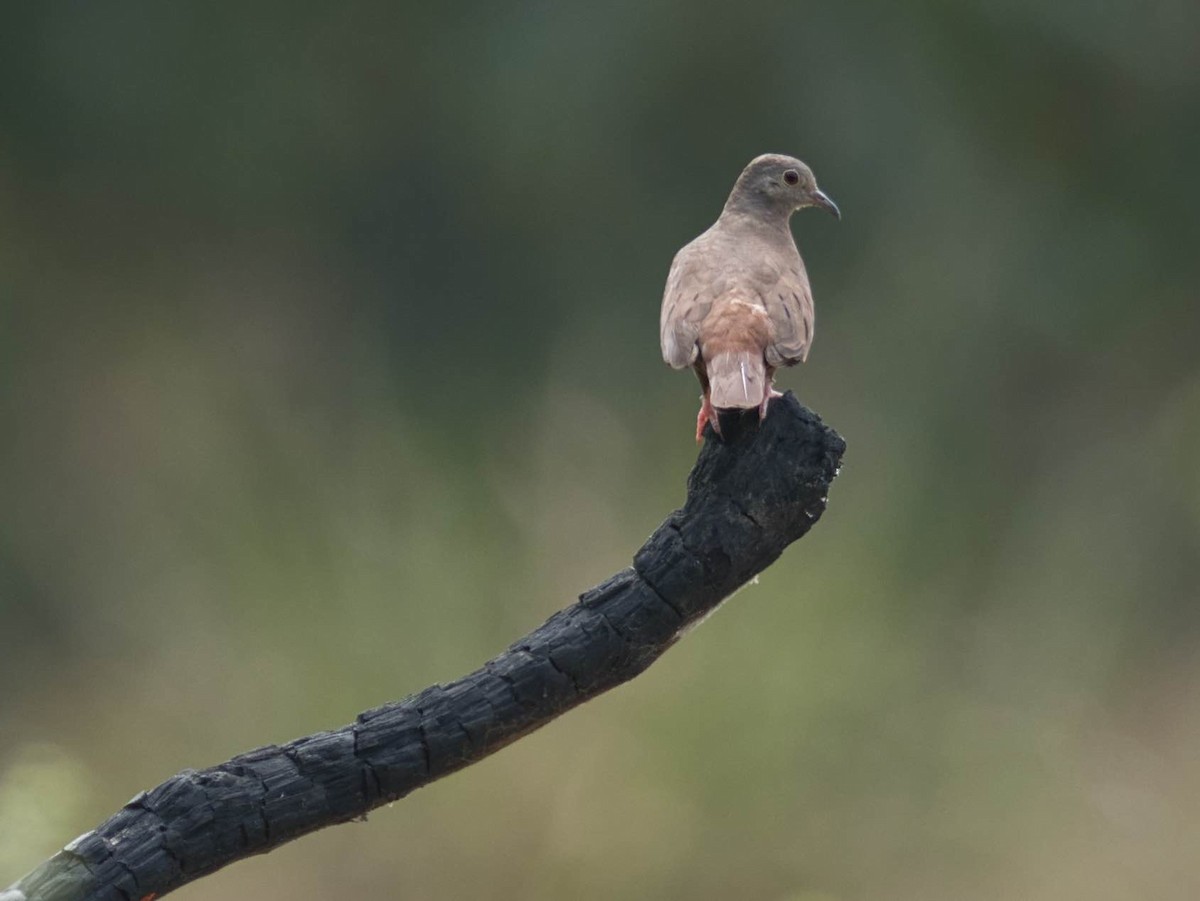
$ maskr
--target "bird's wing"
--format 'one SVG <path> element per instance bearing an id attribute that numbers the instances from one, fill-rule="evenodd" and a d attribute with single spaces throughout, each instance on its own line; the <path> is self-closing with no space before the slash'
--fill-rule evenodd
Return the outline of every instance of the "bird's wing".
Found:
<path id="1" fill-rule="evenodd" d="M 702 236 L 679 251 L 674 260 L 666 283 L 660 317 L 660 339 L 663 358 L 673 368 L 681 369 L 691 365 L 698 355 L 698 340 L 701 324 L 710 311 L 717 292 L 710 256 L 706 252 Z"/>
<path id="2" fill-rule="evenodd" d="M 804 264 L 797 253 L 794 258 L 779 266 L 774 277 L 765 281 L 760 297 L 771 320 L 774 340 L 766 349 L 767 363 L 775 367 L 792 365 L 806 359 L 814 337 L 815 317 L 812 293 Z"/>

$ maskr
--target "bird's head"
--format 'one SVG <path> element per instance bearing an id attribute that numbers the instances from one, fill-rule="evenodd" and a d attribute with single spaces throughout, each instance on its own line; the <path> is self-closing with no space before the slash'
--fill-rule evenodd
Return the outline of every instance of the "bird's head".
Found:
<path id="1" fill-rule="evenodd" d="M 727 209 L 753 208 L 781 212 L 788 216 L 797 210 L 807 207 L 820 207 L 840 219 L 840 211 L 832 199 L 819 189 L 811 169 L 802 161 L 785 155 L 766 154 L 753 159 L 740 175 L 726 205 Z"/>

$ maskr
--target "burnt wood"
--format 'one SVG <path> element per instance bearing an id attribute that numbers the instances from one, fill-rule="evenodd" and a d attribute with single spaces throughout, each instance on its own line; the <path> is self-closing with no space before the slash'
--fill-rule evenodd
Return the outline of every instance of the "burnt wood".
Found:
<path id="1" fill-rule="evenodd" d="M 761 426 L 755 413 L 723 421 L 724 442 L 711 432 L 688 479 L 686 504 L 668 516 L 634 557 L 633 566 L 613 575 L 471 674 L 360 714 L 346 727 L 256 749 L 211 768 L 184 771 L 131 800 L 109 820 L 74 841 L 0 895 L 0 901 L 132 901 L 160 896 L 244 857 L 264 853 L 313 830 L 354 819 L 487 756 L 583 702 L 636 676 L 733 592 L 772 563 L 789 544 L 804 535 L 821 515 L 844 449 L 844 441 L 789 393 L 772 405 Z"/>

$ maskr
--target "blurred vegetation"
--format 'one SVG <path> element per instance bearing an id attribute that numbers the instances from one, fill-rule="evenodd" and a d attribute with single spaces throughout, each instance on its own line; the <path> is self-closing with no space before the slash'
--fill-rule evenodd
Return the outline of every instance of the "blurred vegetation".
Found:
<path id="1" fill-rule="evenodd" d="M 848 458 L 821 527 L 643 677 L 487 761 L 358 824 L 331 830 L 194 884 L 178 898 L 815 899 L 1194 899 L 1200 891 L 1200 552 L 1200 216 L 1200 8 L 1193 0 L 884 2 L 351 3 L 8 4 L 0 27 L 0 886 L 170 773 L 349 720 L 356 711 L 467 671 L 619 566 L 683 495 L 697 387 L 659 361 L 656 315 L 671 254 L 712 221 L 741 165 L 764 150 L 801 155 L 845 211 L 842 224 L 802 213 L 793 224 L 817 291 L 818 337 L 809 364 L 780 378 L 848 438 Z"/>

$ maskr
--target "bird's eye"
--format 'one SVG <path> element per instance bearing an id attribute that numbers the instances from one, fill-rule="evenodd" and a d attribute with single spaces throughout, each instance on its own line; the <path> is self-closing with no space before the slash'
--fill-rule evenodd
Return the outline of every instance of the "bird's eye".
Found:
<path id="1" fill-rule="evenodd" d="M 798 183 L 800 179 L 799 173 L 795 170 L 789 169 L 784 172 L 783 177 L 784 181 L 789 185 L 794 185 Z"/>

